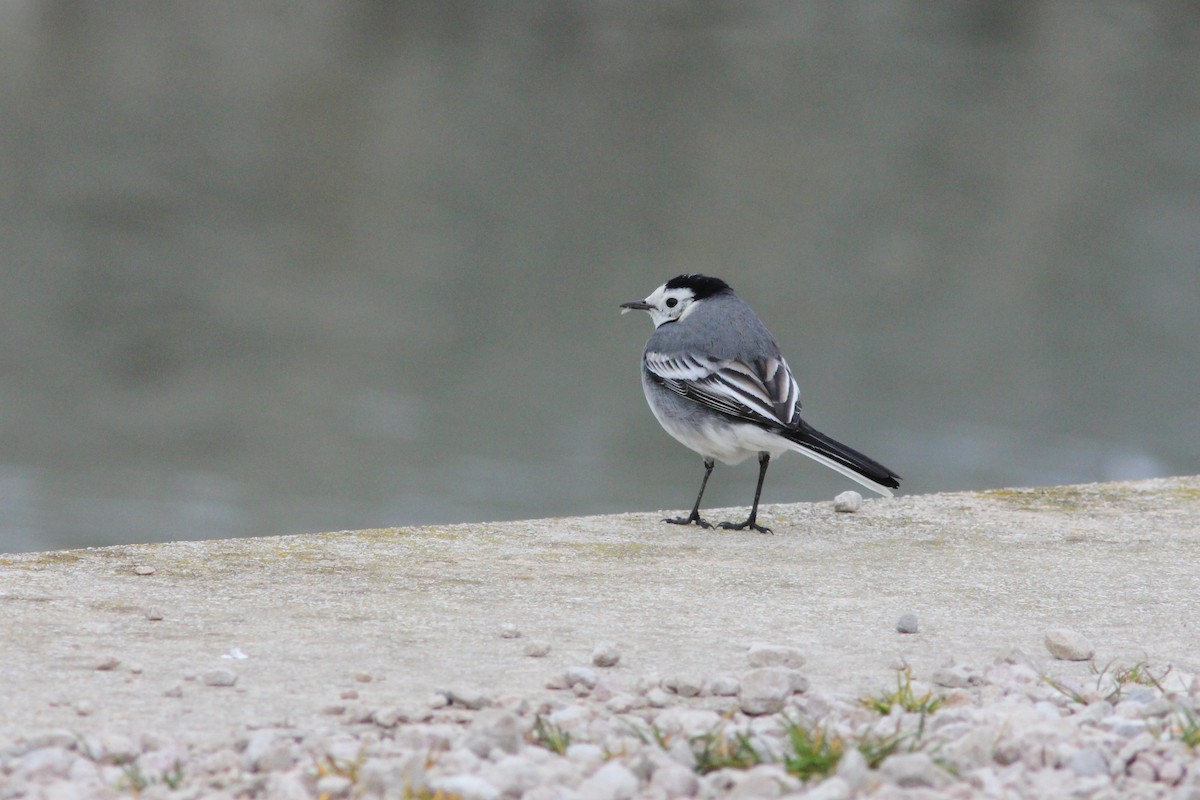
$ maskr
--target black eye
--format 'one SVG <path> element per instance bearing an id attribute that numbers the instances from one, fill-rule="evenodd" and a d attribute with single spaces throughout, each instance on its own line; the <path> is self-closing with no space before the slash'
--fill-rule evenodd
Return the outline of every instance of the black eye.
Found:
<path id="1" fill-rule="evenodd" d="M 669 298 L 665 301 L 665 305 L 669 308 L 674 308 L 678 304 L 678 300 L 675 298 Z"/>

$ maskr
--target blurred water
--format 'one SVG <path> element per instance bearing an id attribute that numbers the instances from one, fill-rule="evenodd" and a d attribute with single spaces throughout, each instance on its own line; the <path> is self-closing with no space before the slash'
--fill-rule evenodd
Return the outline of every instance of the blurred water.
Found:
<path id="1" fill-rule="evenodd" d="M 617 306 L 688 270 L 729 280 L 771 325 L 800 381 L 810 422 L 897 469 L 908 492 L 1195 473 L 1200 459 L 1200 13 L 1194 3 L 707 3 L 653 2 L 142 4 L 13 0 L 0 11 L 0 551 L 687 506 L 701 477 L 698 459 L 665 437 L 643 405 L 636 368 L 649 320 L 617 315 Z M 848 484 L 795 457 L 772 466 L 766 502 L 825 499 Z M 714 505 L 748 503 L 755 470 L 717 467 L 708 496 Z"/>

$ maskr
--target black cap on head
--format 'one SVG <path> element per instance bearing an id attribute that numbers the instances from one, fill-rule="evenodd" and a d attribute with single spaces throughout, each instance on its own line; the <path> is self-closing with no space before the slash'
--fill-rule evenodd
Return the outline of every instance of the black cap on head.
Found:
<path id="1" fill-rule="evenodd" d="M 724 291 L 732 291 L 731 287 L 725 282 L 720 279 L 706 276 L 698 273 L 694 273 L 677 276 L 666 283 L 666 288 L 670 289 L 681 288 L 688 288 L 692 290 L 697 301 Z"/>

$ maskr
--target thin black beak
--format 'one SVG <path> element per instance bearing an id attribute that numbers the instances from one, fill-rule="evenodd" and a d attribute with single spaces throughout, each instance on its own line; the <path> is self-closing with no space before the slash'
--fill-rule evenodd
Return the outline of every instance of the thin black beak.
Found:
<path id="1" fill-rule="evenodd" d="M 648 311 L 654 308 L 654 306 L 642 300 L 631 301 L 620 304 L 620 307 L 623 309 L 622 314 L 629 310 L 644 310 Z"/>

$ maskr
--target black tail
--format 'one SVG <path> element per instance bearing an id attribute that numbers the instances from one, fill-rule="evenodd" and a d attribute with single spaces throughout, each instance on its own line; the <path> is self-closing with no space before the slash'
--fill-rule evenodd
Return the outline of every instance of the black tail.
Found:
<path id="1" fill-rule="evenodd" d="M 797 451 L 841 473 L 883 495 L 891 495 L 890 489 L 899 489 L 900 476 L 878 462 L 818 431 L 802 421 L 800 430 L 780 432 L 797 446 Z"/>

